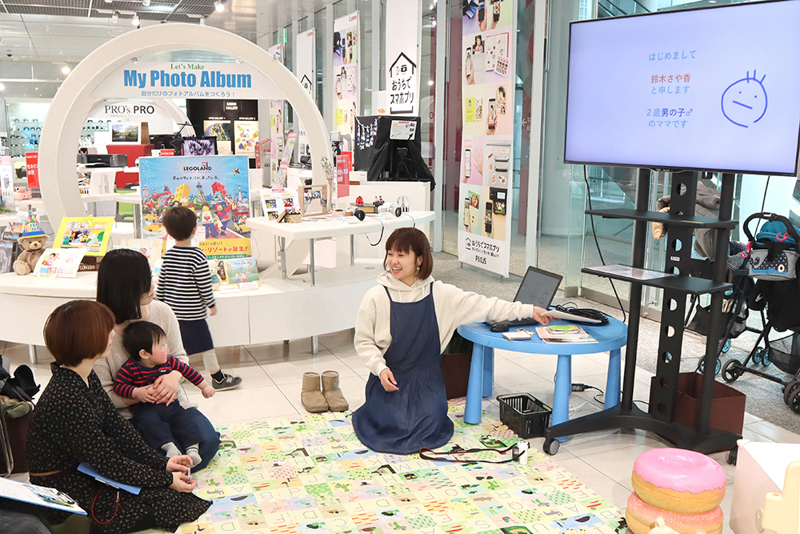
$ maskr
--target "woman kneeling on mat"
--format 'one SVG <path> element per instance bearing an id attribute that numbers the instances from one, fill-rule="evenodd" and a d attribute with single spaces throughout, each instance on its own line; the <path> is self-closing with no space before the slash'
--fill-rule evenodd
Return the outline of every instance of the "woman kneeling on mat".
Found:
<path id="1" fill-rule="evenodd" d="M 422 448 L 435 448 L 445 445 L 453 435 L 453 422 L 448 418 L 445 385 L 440 366 L 441 354 L 458 326 L 475 322 L 524 319 L 531 316 L 542 324 L 549 324 L 550 318 L 542 308 L 485 297 L 441 282 L 435 282 L 432 276 L 433 260 L 425 233 L 413 228 L 403 228 L 394 231 L 386 241 L 385 271 L 378 278 L 379 285 L 367 292 L 358 313 L 355 331 L 355 348 L 371 372 L 366 388 L 366 403 L 353 414 L 352 423 L 359 440 L 366 446 L 377 452 L 400 454 L 416 453 Z"/>

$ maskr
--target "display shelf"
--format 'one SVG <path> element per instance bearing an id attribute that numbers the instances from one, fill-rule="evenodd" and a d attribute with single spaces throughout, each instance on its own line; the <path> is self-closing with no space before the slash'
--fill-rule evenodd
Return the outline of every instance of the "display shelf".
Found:
<path id="1" fill-rule="evenodd" d="M 681 226 L 688 226 L 694 228 L 735 228 L 739 222 L 732 220 L 725 221 L 714 217 L 675 215 L 671 213 L 665 213 L 649 211 L 642 211 L 634 209 L 608 209 L 606 210 L 588 210 L 584 213 L 588 215 L 595 215 L 611 219 L 623 219 L 656 222 L 660 222 L 665 224 Z"/>
<path id="2" fill-rule="evenodd" d="M 732 285 L 728 283 L 716 283 L 709 280 L 700 278 L 669 275 L 665 274 L 663 278 L 657 278 L 646 280 L 630 276 L 621 275 L 604 271 L 599 268 L 588 267 L 581 270 L 584 273 L 591 274 L 596 276 L 629 282 L 664 289 L 670 289 L 697 295 L 714 293 L 730 289 Z"/>

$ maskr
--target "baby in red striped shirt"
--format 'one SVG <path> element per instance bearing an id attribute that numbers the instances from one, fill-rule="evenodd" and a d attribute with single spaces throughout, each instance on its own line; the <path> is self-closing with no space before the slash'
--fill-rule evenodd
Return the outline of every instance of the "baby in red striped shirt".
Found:
<path id="1" fill-rule="evenodd" d="M 177 402 L 157 404 L 152 385 L 159 376 L 177 371 L 199 388 L 206 399 L 212 397 L 216 391 L 195 369 L 168 354 L 167 336 L 161 327 L 148 321 L 135 321 L 126 327 L 123 336 L 123 345 L 130 356 L 116 375 L 113 388 L 117 395 L 137 401 L 132 407 L 134 426 L 153 449 L 162 449 L 169 458 L 184 453 L 191 457 L 195 466 L 201 462 L 199 451 L 201 434 L 191 423 L 192 419 L 186 416 L 186 412 L 197 408 L 184 408 Z"/>

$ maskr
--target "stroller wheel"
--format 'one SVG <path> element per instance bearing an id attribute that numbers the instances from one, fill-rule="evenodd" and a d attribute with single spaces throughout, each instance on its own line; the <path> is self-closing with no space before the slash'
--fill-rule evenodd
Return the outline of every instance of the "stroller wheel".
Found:
<path id="1" fill-rule="evenodd" d="M 763 357 L 763 352 L 761 348 L 757 348 L 753 354 L 753 362 L 757 364 L 762 363 Z"/>
<path id="2" fill-rule="evenodd" d="M 790 399 L 788 404 L 791 409 L 796 413 L 800 413 L 800 389 L 795 389 Z"/>
<path id="3" fill-rule="evenodd" d="M 722 377 L 725 382 L 731 383 L 738 379 L 743 373 L 742 368 L 742 364 L 738 360 L 734 359 L 730 359 L 723 365 L 721 371 Z"/>
<path id="4" fill-rule="evenodd" d="M 716 360 L 715 371 L 715 376 L 718 376 L 720 373 L 722 365 L 719 359 Z"/>
<path id="5" fill-rule="evenodd" d="M 761 362 L 764 367 L 768 366 L 772 363 L 770 359 L 769 358 L 769 351 L 768 349 L 764 349 L 763 353 L 762 362 Z"/>
<path id="6" fill-rule="evenodd" d="M 723 353 L 727 353 L 730 350 L 731 346 L 731 339 L 726 339 L 722 347 L 722 351 Z"/>
<path id="7" fill-rule="evenodd" d="M 783 395 L 785 404 L 789 405 L 791 398 L 793 394 L 800 386 L 800 381 L 794 379 L 787 383 L 783 390 Z"/>

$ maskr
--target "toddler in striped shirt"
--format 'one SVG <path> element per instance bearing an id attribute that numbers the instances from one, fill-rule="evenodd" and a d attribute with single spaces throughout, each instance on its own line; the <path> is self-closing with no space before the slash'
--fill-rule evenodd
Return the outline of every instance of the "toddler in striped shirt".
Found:
<path id="1" fill-rule="evenodd" d="M 161 449 L 170 457 L 184 453 L 192 458 L 195 466 L 200 463 L 199 447 L 202 435 L 191 423 L 192 419 L 186 416 L 187 412 L 196 408 L 185 409 L 177 402 L 157 404 L 152 385 L 158 377 L 176 370 L 200 389 L 205 399 L 215 395 L 215 389 L 193 368 L 168 354 L 166 333 L 159 325 L 146 321 L 135 321 L 126 327 L 123 336 L 123 345 L 131 357 L 121 367 L 114 380 L 114 392 L 119 396 L 136 400 L 138 404 L 132 405 L 133 417 L 132 422 L 147 444 L 156 450 Z"/>

